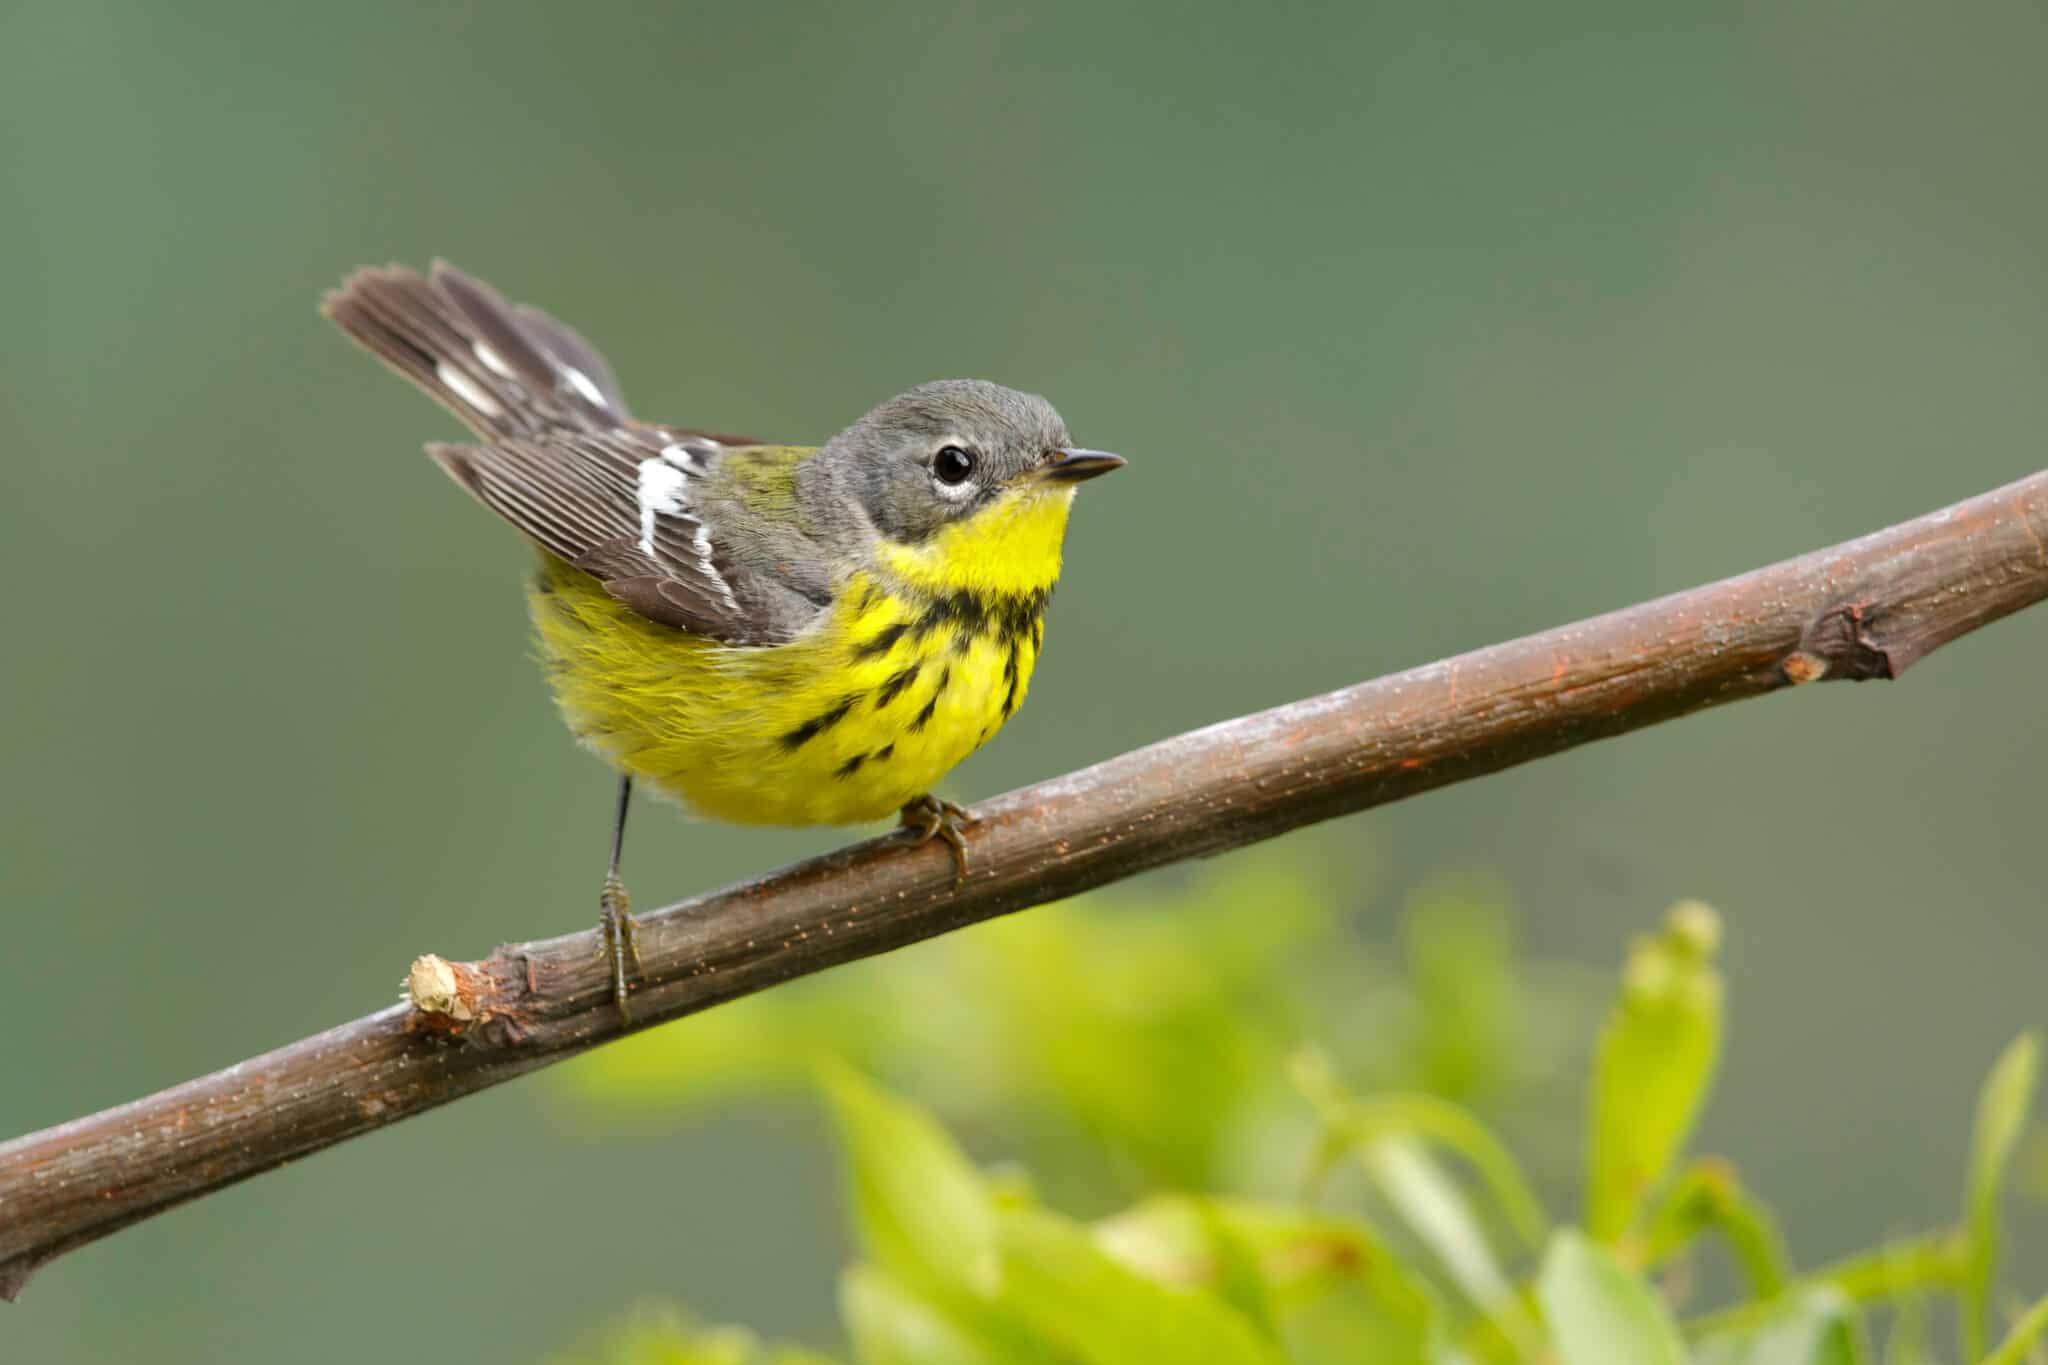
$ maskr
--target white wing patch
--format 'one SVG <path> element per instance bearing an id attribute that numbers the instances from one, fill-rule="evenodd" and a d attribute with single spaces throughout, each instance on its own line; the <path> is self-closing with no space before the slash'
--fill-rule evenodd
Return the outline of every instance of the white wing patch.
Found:
<path id="1" fill-rule="evenodd" d="M 691 548 L 702 575 L 715 585 L 726 607 L 736 615 L 742 611 L 729 584 L 717 568 L 708 531 L 701 518 L 690 514 L 686 493 L 688 478 L 706 473 L 699 451 L 673 441 L 662 448 L 660 454 L 638 463 L 636 492 L 640 527 L 639 548 L 650 558 L 656 558 L 655 531 L 658 516 L 686 516 L 692 529 Z"/>
<path id="2" fill-rule="evenodd" d="M 664 446 L 660 457 L 691 475 L 700 475 L 707 472 L 700 461 L 700 453 L 680 443 L 671 443 Z"/>
<path id="3" fill-rule="evenodd" d="M 682 493 L 686 480 L 684 469 L 670 459 L 669 452 L 679 449 L 671 445 L 660 455 L 641 461 L 638 467 L 637 498 L 640 516 L 640 549 L 651 558 L 655 555 L 654 534 L 657 515 L 679 515 L 686 509 Z M 703 539 L 701 529 L 697 539 Z"/>
<path id="4" fill-rule="evenodd" d="M 693 547 L 708 576 L 717 586 L 725 606 L 737 616 L 741 610 L 728 582 L 714 565 L 712 548 L 705 525 L 699 520 L 693 535 Z"/>

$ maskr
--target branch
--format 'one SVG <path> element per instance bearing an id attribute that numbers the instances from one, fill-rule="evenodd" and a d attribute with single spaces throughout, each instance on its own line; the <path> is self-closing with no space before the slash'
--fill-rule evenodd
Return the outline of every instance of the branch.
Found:
<path id="1" fill-rule="evenodd" d="M 1820 680 L 1892 678 L 1943 643 L 2048 596 L 2048 470 L 1946 510 L 1743 576 L 1188 733 L 981 804 L 971 835 L 972 874 L 955 890 L 948 850 L 885 836 L 640 917 L 643 970 L 632 1004 L 642 1025 L 674 1019 L 806 974 L 1087 890 L 1172 861 L 1209 855 L 1723 703 Z M 591 931 L 501 949 L 480 963 L 416 962 L 414 999 L 151 1097 L 0 1144 L 0 1294 L 10 1299 L 45 1261 L 182 1202 L 609 1041 L 621 1032 Z"/>

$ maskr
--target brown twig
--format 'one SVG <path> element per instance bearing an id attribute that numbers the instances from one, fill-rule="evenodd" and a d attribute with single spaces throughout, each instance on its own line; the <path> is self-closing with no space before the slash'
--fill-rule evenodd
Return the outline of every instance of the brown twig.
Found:
<path id="1" fill-rule="evenodd" d="M 956 891 L 948 850 L 886 836 L 643 916 L 634 1015 L 645 1024 L 673 1019 L 789 979 L 1101 885 L 1171 861 L 1211 854 L 1725 702 L 1822 679 L 1892 678 L 1939 645 L 2048 595 L 2048 471 L 1879 533 L 1732 579 L 1176 737 L 982 804 L 971 837 L 972 873 Z M 422 959 L 412 973 L 416 1006 L 394 1007 L 153 1096 L 0 1145 L 0 1293 L 10 1298 L 46 1260 L 182 1202 L 605 1042 L 621 1032 L 593 931 L 503 948 L 478 964 Z"/>

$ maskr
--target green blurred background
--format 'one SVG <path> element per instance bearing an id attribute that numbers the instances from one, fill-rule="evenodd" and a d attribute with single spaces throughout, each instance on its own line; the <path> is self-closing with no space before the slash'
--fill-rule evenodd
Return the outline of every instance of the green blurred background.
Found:
<path id="1" fill-rule="evenodd" d="M 1051 395 L 1082 441 L 1128 453 L 1134 468 L 1083 497 L 1032 703 L 948 792 L 968 801 L 1188 727 L 1704 581 L 1929 510 L 2043 466 L 2048 340 L 2048 13 L 2036 4 L 1670 6 L 346 6 L 14 0 L 0 9 L 0 550 L 8 584 L 0 690 L 0 1136 L 121 1101 L 381 1005 L 416 951 L 468 955 L 585 923 L 604 846 L 608 777 L 565 739 L 526 659 L 519 545 L 416 453 L 456 429 L 314 315 L 318 294 L 356 264 L 443 256 L 566 317 L 604 347 L 647 416 L 819 440 L 889 393 L 933 376 L 983 375 Z M 2048 618 L 2028 614 L 1942 652 L 1899 685 L 1816 689 L 1679 723 L 1298 837 L 1360 894 L 1362 933 L 1385 936 L 1399 891 L 1440 873 L 1482 869 L 1510 888 L 1529 951 L 1606 967 L 1671 898 L 1705 896 L 1728 918 L 1732 1035 L 1703 1143 L 1738 1153 L 1808 1261 L 1951 1211 L 1972 1092 L 2000 1044 L 2046 1019 L 2040 842 Z M 745 1106 L 685 1126 L 592 1114 L 544 1079 L 508 1087 L 209 1199 L 61 1261 L 0 1317 L 7 1361 L 353 1361 L 403 1339 L 421 1358 L 532 1358 L 638 1297 L 665 1296 L 778 1333 L 829 1342 L 839 1210 L 815 1112 L 798 1103 Z M 829 846 L 834 833 L 718 831 L 642 809 L 628 879 L 647 906 Z"/>

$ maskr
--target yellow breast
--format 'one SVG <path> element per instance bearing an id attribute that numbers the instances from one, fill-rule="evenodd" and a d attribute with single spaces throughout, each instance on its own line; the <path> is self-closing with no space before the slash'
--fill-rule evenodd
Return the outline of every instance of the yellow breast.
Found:
<path id="1" fill-rule="evenodd" d="M 1042 642 L 1042 612 L 1057 575 L 1067 495 L 1019 497 L 1024 506 L 992 509 L 918 547 L 887 547 L 879 564 L 849 576 L 821 621 L 794 642 L 770 647 L 731 647 L 648 621 L 608 595 L 596 580 L 556 559 L 546 558 L 529 598 L 547 673 L 571 730 L 615 765 L 710 817 L 748 824 L 843 824 L 882 819 L 933 788 L 948 771 L 993 735 L 1023 702 Z"/>

